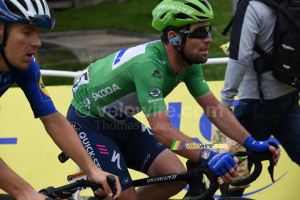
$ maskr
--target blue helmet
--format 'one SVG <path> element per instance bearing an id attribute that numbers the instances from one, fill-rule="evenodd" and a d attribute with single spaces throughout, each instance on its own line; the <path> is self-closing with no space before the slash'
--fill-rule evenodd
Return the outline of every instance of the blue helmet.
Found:
<path id="1" fill-rule="evenodd" d="M 45 0 L 0 0 L 0 20 L 2 20 L 6 22 L 15 23 L 26 23 L 35 25 L 42 28 L 48 29 L 52 29 L 55 23 L 55 17 L 51 19 L 49 8 Z"/>

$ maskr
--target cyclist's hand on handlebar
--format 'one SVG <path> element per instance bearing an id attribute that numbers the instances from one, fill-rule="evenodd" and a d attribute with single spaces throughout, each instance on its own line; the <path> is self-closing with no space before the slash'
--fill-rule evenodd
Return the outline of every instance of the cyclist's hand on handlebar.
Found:
<path id="1" fill-rule="evenodd" d="M 277 165 L 280 155 L 280 150 L 277 146 L 277 149 L 273 146 L 268 143 L 268 141 L 259 141 L 255 140 L 252 136 L 249 136 L 245 141 L 243 145 L 247 150 L 252 151 L 260 152 L 269 151 L 273 154 L 274 164 Z"/>
<path id="2" fill-rule="evenodd" d="M 119 180 L 120 179 L 116 176 L 114 176 L 116 180 L 115 186 L 116 190 L 116 193 L 113 197 L 113 193 L 107 182 L 107 181 L 106 177 L 113 174 L 105 172 L 99 169 L 99 171 L 91 176 L 92 175 L 88 176 L 89 181 L 99 184 L 103 185 L 103 189 L 97 189 L 95 192 L 94 190 L 95 194 L 96 194 L 100 196 L 106 196 L 110 198 L 108 199 L 117 199 L 120 195 L 122 190 L 121 187 Z"/>
<path id="3" fill-rule="evenodd" d="M 233 183 L 233 179 L 235 171 L 237 170 L 237 166 L 238 160 L 235 156 L 234 159 L 230 153 L 217 153 L 213 151 L 210 149 L 203 149 L 201 154 L 199 158 L 199 162 L 204 163 L 218 176 L 221 177 L 224 182 L 228 182 Z"/>
<path id="4" fill-rule="evenodd" d="M 225 182 L 233 183 L 234 182 L 233 178 L 235 177 L 235 173 L 237 170 L 237 165 L 236 165 L 230 169 L 226 174 L 221 176 L 221 179 Z M 239 162 L 238 158 L 234 156 L 233 159 L 236 164 L 240 163 Z M 232 158 L 232 155 L 231 156 Z"/>
<path id="5" fill-rule="evenodd" d="M 269 145 L 267 141 L 259 141 L 255 140 L 252 136 L 248 136 L 250 137 L 247 137 L 243 145 L 248 151 L 252 151 L 261 152 L 268 151 L 269 149 Z"/>
<path id="6" fill-rule="evenodd" d="M 276 166 L 280 157 L 281 150 L 279 149 L 281 148 L 277 148 L 277 150 L 274 146 L 270 145 L 269 146 L 269 150 L 273 155 L 273 161 L 275 166 Z"/>

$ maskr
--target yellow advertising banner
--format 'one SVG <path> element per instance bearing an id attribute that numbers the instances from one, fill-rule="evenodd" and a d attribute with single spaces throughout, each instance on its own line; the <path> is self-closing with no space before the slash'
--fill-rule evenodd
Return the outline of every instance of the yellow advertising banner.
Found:
<path id="1" fill-rule="evenodd" d="M 32 185 L 37 190 L 50 186 L 56 187 L 67 184 L 67 176 L 77 172 L 77 167 L 72 160 L 61 165 L 57 157 L 60 151 L 48 135 L 39 119 L 35 120 L 29 104 L 21 89 L 17 88 L 10 88 L 0 99 L 0 157 L 18 174 Z M 267 171 L 268 163 L 266 160 L 263 164 L 263 171 L 260 177 L 246 189 L 244 195 L 249 198 L 263 200 L 295 200 L 299 199 L 300 193 L 298 186 L 298 181 L 300 178 L 300 168 L 290 160 L 282 147 L 282 155 L 279 164 L 275 167 L 274 182 L 273 184 Z M 166 103 L 169 108 L 171 123 L 177 128 L 187 135 L 203 143 L 210 143 L 211 139 L 212 127 L 211 123 L 203 114 L 202 110 L 188 92 L 184 84 L 180 84 L 166 99 Z M 71 86 L 57 86 L 55 87 L 47 87 L 49 94 L 52 98 L 57 109 L 64 115 L 66 114 L 72 98 Z M 208 82 L 211 90 L 215 95 L 219 99 L 221 89 L 223 85 L 223 81 Z M 146 177 L 145 175 L 134 171 L 130 171 L 133 179 L 138 179 Z M 134 117 L 147 125 L 148 124 L 142 112 Z M 184 190 L 171 199 L 182 199 L 187 190 Z M 84 190 L 80 195 L 85 196 L 93 195 L 92 193 Z M 217 199 L 220 194 L 218 190 L 215 197 Z M 185 163 L 186 159 L 179 157 Z M 0 189 L 0 194 L 5 192 Z"/>

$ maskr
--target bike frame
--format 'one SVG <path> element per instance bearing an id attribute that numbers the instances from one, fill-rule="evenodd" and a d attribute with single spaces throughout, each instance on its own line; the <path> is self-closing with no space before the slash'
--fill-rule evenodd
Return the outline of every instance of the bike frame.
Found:
<path id="1" fill-rule="evenodd" d="M 187 161 L 186 165 L 187 167 L 187 172 L 158 176 L 135 180 L 133 181 L 133 185 L 137 187 L 168 182 L 183 181 L 188 183 L 189 189 L 183 199 L 186 200 L 214 200 L 213 196 L 219 187 L 218 176 L 205 165 L 203 164 L 195 163 L 191 161 Z M 268 151 L 266 152 L 238 152 L 234 155 L 238 157 L 243 157 L 247 156 L 254 164 L 254 169 L 252 173 L 247 177 L 240 179 L 234 179 L 234 183 L 231 185 L 246 185 L 256 180 L 259 176 L 262 170 L 262 166 L 261 162 L 265 160 L 270 160 L 270 165 L 268 169 L 272 180 L 274 183 L 273 174 L 274 167 L 272 153 Z M 86 180 L 78 180 L 78 185 L 76 185 L 76 181 L 68 185 L 57 188 L 52 189 L 54 195 L 56 190 L 63 194 L 66 189 L 68 194 L 69 189 L 74 193 L 81 187 L 90 187 L 94 190 L 97 188 L 101 187 L 101 185 L 84 185 L 83 181 L 88 181 Z M 208 189 L 203 175 L 205 175 L 210 182 Z M 225 185 L 225 193 L 227 193 L 228 186 Z M 94 197 L 99 200 L 100 200 L 100 197 Z M 112 188 L 114 184 L 110 184 L 111 188 Z M 47 192 L 46 195 L 50 195 Z M 245 198 L 241 198 L 245 200 Z"/>

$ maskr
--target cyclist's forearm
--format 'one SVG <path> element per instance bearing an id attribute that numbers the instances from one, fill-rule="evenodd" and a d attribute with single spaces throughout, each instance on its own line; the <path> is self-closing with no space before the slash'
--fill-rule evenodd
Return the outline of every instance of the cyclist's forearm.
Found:
<path id="1" fill-rule="evenodd" d="M 196 141 L 185 135 L 184 134 L 174 127 L 172 127 L 163 135 L 166 136 L 161 139 L 161 143 L 165 146 L 170 149 L 172 146 L 174 141 L 185 141 L 185 144 L 191 144 Z M 171 150 L 175 153 L 190 160 L 194 162 L 198 162 L 200 154 L 202 150 L 201 148 L 188 149 L 186 145 L 184 145 L 182 149 L 183 150 Z"/>
<path id="2" fill-rule="evenodd" d="M 50 136 L 59 148 L 76 162 L 77 165 L 88 175 L 100 169 L 95 165 L 85 149 L 78 135 L 74 129 L 64 116 L 63 117 L 60 113 L 56 113 L 51 116 L 41 117 L 41 119 L 44 124 L 46 130 Z"/>
<path id="3" fill-rule="evenodd" d="M 204 113 L 211 122 L 216 125 L 222 133 L 241 144 L 243 144 L 247 137 L 251 136 L 250 135 L 246 130 L 238 121 L 231 111 L 225 106 L 219 102 L 211 92 L 199 97 L 195 98 L 198 103 L 203 109 Z"/>
<path id="4" fill-rule="evenodd" d="M 174 141 L 184 141 L 187 143 L 191 143 L 195 142 L 193 140 L 182 133 L 177 129 L 170 124 L 168 114 L 166 111 L 164 111 L 156 115 L 148 116 L 147 117 L 150 125 L 154 135 L 155 139 L 166 147 L 170 149 L 172 146 Z M 174 150 L 175 153 L 186 158 L 195 162 L 198 162 L 198 160 L 201 150 L 199 149 L 187 149 L 185 145 L 182 150 Z"/>
<path id="5" fill-rule="evenodd" d="M 230 138 L 234 140 L 240 144 L 243 145 L 245 141 L 250 135 L 246 129 L 240 124 L 236 118 L 228 108 L 221 104 L 217 105 L 219 106 L 214 107 L 210 107 L 205 113 L 205 114 L 210 121 L 224 134 Z"/>
<path id="6" fill-rule="evenodd" d="M 0 188 L 16 198 L 19 199 L 22 197 L 25 199 L 26 196 L 30 199 L 29 197 L 36 192 L 32 186 L 31 186 L 19 176 L 8 167 L 0 157 Z"/>

